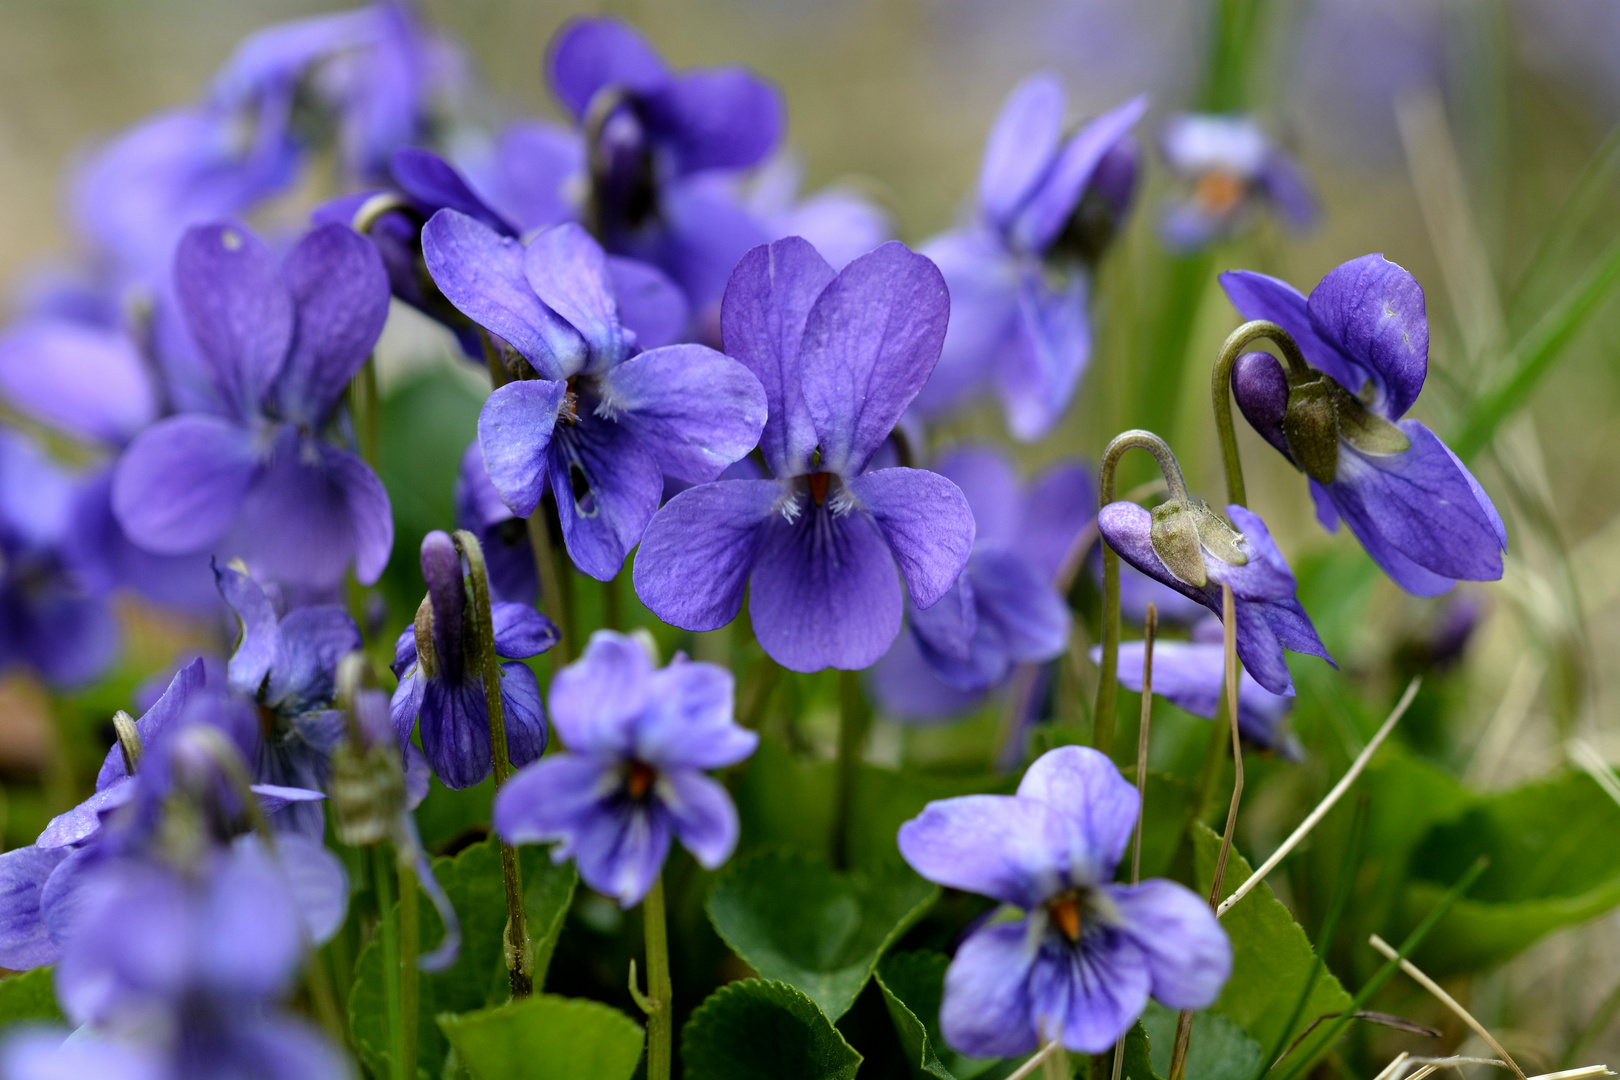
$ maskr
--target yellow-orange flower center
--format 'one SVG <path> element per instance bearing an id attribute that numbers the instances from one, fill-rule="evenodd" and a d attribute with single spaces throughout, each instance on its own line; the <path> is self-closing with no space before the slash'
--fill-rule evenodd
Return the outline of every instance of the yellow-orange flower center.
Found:
<path id="1" fill-rule="evenodd" d="M 818 505 L 824 503 L 829 488 L 830 474 L 822 472 L 815 472 L 808 475 L 808 486 L 814 502 Z"/>
<path id="2" fill-rule="evenodd" d="M 1241 178 L 1229 171 L 1222 169 L 1211 169 L 1200 176 L 1195 186 L 1195 198 L 1204 209 L 1214 215 L 1223 215 L 1232 209 L 1244 196 L 1246 185 Z"/>
<path id="3" fill-rule="evenodd" d="M 1074 897 L 1069 897 L 1054 902 L 1048 906 L 1053 921 L 1071 942 L 1079 940 L 1081 928 L 1081 918 L 1078 899 Z"/>
<path id="4" fill-rule="evenodd" d="M 657 776 L 656 771 L 651 767 L 638 761 L 632 763 L 626 782 L 627 789 L 631 797 L 638 800 L 645 796 L 655 781 Z"/>

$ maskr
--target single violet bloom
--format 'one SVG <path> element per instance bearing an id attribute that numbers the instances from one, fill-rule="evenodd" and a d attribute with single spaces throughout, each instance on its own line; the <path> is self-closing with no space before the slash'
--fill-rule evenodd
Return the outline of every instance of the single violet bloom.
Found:
<path id="1" fill-rule="evenodd" d="M 1230 300 L 1245 318 L 1275 321 L 1294 338 L 1311 369 L 1308 377 L 1289 378 L 1274 356 L 1259 351 L 1242 355 L 1233 367 L 1232 390 L 1242 412 L 1256 430 L 1308 476 L 1320 523 L 1332 532 L 1342 519 L 1374 560 L 1405 591 L 1422 597 L 1447 592 L 1457 580 L 1500 580 L 1507 537 L 1504 523 L 1483 487 L 1451 449 L 1420 421 L 1402 418 L 1418 398 L 1427 374 L 1429 337 L 1423 289 L 1406 270 L 1374 253 L 1347 262 L 1327 273 L 1308 298 L 1280 280 L 1249 271 L 1227 272 L 1220 278 Z"/>
<path id="2" fill-rule="evenodd" d="M 1096 263 L 1128 210 L 1135 184 L 1137 151 L 1131 131 L 1148 107 L 1139 96 L 1069 133 L 1064 133 L 1065 90 L 1056 76 L 1043 72 L 1027 79 L 1011 93 L 989 136 L 980 175 L 976 215 L 970 224 L 929 241 L 921 250 L 938 264 L 952 292 L 951 322 L 937 370 L 918 397 L 916 408 L 926 417 L 942 416 L 993 383 L 1003 399 L 1009 430 L 1020 441 L 1033 441 L 1048 433 L 1069 406 L 1089 359 L 1091 347 L 1089 300 Z"/>
<path id="3" fill-rule="evenodd" d="M 491 774 L 493 765 L 488 715 L 482 673 L 474 647 L 471 613 L 460 555 L 448 534 L 436 530 L 423 538 L 420 564 L 429 590 L 414 624 L 398 637 L 393 669 L 400 682 L 391 700 L 392 721 L 402 746 L 419 720 L 422 749 L 434 774 L 450 789 L 474 786 Z M 533 672 L 520 660 L 549 650 L 558 640 L 557 628 L 530 606 L 511 603 L 493 603 L 494 650 L 501 659 L 501 695 L 509 759 L 520 767 L 538 758 L 546 748 L 547 728 L 539 684 Z"/>
<path id="4" fill-rule="evenodd" d="M 1261 686 L 1275 694 L 1291 694 L 1292 680 L 1283 656 L 1284 648 L 1333 661 L 1296 597 L 1296 580 L 1261 519 L 1243 506 L 1229 505 L 1226 512 L 1237 531 L 1225 530 L 1224 542 L 1215 542 L 1199 531 L 1196 551 L 1189 552 L 1182 572 L 1194 578 L 1180 577 L 1165 563 L 1153 540 L 1160 523 L 1153 512 L 1131 501 L 1117 501 L 1102 508 L 1097 519 L 1102 537 L 1125 562 L 1190 599 L 1196 600 L 1218 616 L 1222 609 L 1222 585 L 1230 585 L 1234 595 L 1234 614 L 1237 621 L 1237 653 L 1245 668 Z M 1205 508 L 1202 512 L 1213 522 L 1215 516 Z"/>
<path id="5" fill-rule="evenodd" d="M 635 559 L 634 580 L 638 596 L 662 621 L 690 630 L 714 630 L 736 617 L 747 589 L 753 629 L 764 651 L 790 670 L 863 669 L 882 657 L 899 633 L 903 608 L 902 579 L 916 609 L 929 609 L 947 593 L 966 565 L 974 537 L 973 515 L 960 489 L 937 473 L 907 468 L 867 469 L 936 363 L 950 307 L 944 281 L 931 261 L 892 241 L 836 272 L 801 238 L 791 238 L 751 250 L 734 271 L 722 310 L 726 347 L 759 378 L 771 403 L 760 446 L 773 478 L 700 484 L 675 496 L 654 516 Z"/>
<path id="6" fill-rule="evenodd" d="M 608 255 L 579 225 L 564 223 L 537 234 L 526 247 L 456 210 L 442 210 L 427 224 L 422 237 L 427 266 L 444 295 L 470 318 L 505 340 L 537 378 L 520 378 L 493 391 L 479 416 L 479 438 L 489 479 L 515 514 L 526 517 L 536 509 L 549 482 L 558 509 L 565 545 L 576 567 L 602 581 L 613 579 L 657 510 L 666 474 L 692 482 L 708 482 L 755 445 L 766 418 L 766 396 L 745 366 L 705 346 L 672 344 L 686 322 L 684 300 L 666 277 L 645 264 Z"/>
<path id="7" fill-rule="evenodd" d="M 1192 628 L 1192 641 L 1156 639 L 1153 654 L 1153 694 L 1194 715 L 1214 720 L 1225 687 L 1223 633 L 1219 620 L 1207 616 Z M 1286 720 L 1294 705 L 1293 694 L 1278 695 L 1262 687 L 1247 670 L 1239 669 L 1238 724 L 1242 740 L 1262 750 L 1273 751 L 1287 761 L 1303 760 L 1303 749 L 1296 737 L 1286 729 Z M 1145 648 L 1141 640 L 1121 643 L 1118 660 L 1118 682 L 1138 694 L 1142 690 Z M 1101 646 L 1090 649 L 1091 661 L 1100 664 Z"/>
<path id="8" fill-rule="evenodd" d="M 573 857 L 585 883 L 628 908 L 640 902 L 660 874 L 674 838 L 705 868 L 715 870 L 731 856 L 740 833 L 737 812 L 725 787 L 704 772 L 740 763 L 755 751 L 759 736 L 733 722 L 734 688 L 732 673 L 717 665 L 677 659 L 657 670 L 647 649 L 636 638 L 605 630 L 594 633 L 581 659 L 556 674 L 550 688 L 551 714 L 566 752 L 552 754 L 515 774 L 497 793 L 493 811 L 495 831 L 509 844 L 558 842 L 551 855 L 557 862 Z"/>
<path id="9" fill-rule="evenodd" d="M 899 851 L 916 872 L 941 885 L 986 895 L 1025 914 L 985 921 L 960 944 L 946 973 L 939 1023 L 946 1042 L 960 1053 L 983 1058 L 1013 1057 L 1035 1050 L 1041 1037 L 1060 1038 L 1068 1049 L 1095 1055 L 1110 1049 L 1143 1012 L 1150 996 L 1171 1009 L 1202 1009 L 1215 1001 L 1232 970 L 1232 946 L 1206 902 L 1185 886 L 1160 878 L 1129 886 L 1112 881 L 1140 811 L 1138 793 L 1104 754 L 1089 748 L 1071 746 L 1050 750 L 1029 767 L 1014 796 L 974 795 L 932 802 L 898 830 Z"/>
<path id="10" fill-rule="evenodd" d="M 225 414 L 186 413 L 170 417 L 143 431 L 127 448 L 114 476 L 112 503 L 119 522 L 135 543 L 160 554 L 212 553 L 226 558 L 240 556 L 262 577 L 317 590 L 335 588 L 351 563 L 360 583 L 374 583 L 387 563 L 394 537 L 388 495 L 370 465 L 324 438 L 350 379 L 366 361 L 386 321 L 389 300 L 386 274 L 374 247 L 346 227 L 326 225 L 308 233 L 280 263 L 262 240 L 238 224 L 193 228 L 182 240 L 175 263 L 176 288 L 192 335 L 212 375 Z"/>
<path id="11" fill-rule="evenodd" d="M 1044 663 L 1061 654 L 1067 646 L 1071 615 L 1056 578 L 1076 539 L 1095 514 L 1096 494 L 1090 471 L 1075 464 L 1059 464 L 1024 486 L 1009 458 L 986 445 L 955 449 L 938 460 L 936 471 L 961 489 L 974 515 L 976 530 L 973 549 L 963 574 L 939 602 L 923 612 L 908 606 L 909 635 L 902 635 L 873 672 L 872 688 L 883 710 L 901 721 L 941 719 L 940 706 L 951 706 L 944 715 L 958 715 L 1007 678 L 1017 663 Z M 962 695 L 941 694 L 929 683 L 941 682 Z M 920 655 L 921 667 L 902 654 L 913 649 Z"/>
<path id="12" fill-rule="evenodd" d="M 1251 224 L 1260 207 L 1269 207 L 1294 229 L 1302 232 L 1315 224 L 1320 212 L 1309 181 L 1297 163 L 1275 145 L 1253 118 L 1247 115 L 1183 114 L 1169 118 L 1161 132 L 1160 147 L 1171 169 L 1193 186 L 1188 196 L 1167 206 L 1159 229 L 1162 240 L 1173 252 L 1193 252 L 1239 233 Z"/>

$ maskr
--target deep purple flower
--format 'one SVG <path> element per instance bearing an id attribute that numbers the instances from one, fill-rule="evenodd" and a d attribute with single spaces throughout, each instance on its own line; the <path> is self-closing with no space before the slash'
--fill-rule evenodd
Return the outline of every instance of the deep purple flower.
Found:
<path id="1" fill-rule="evenodd" d="M 676 660 L 657 670 L 647 649 L 635 638 L 604 630 L 594 633 L 581 659 L 556 674 L 550 688 L 551 716 L 567 752 L 552 754 L 517 773 L 496 793 L 494 828 L 509 844 L 560 842 L 551 855 L 556 862 L 572 857 L 586 883 L 628 908 L 641 901 L 660 873 L 674 837 L 707 869 L 715 869 L 729 859 L 738 839 L 738 814 L 725 788 L 703 771 L 734 765 L 754 753 L 759 737 L 734 723 L 732 673 L 717 665 Z"/>
<path id="2" fill-rule="evenodd" d="M 477 653 L 471 651 L 473 628 L 460 556 L 447 533 L 435 530 L 423 538 L 420 562 L 429 596 L 415 623 L 398 637 L 393 670 L 400 680 L 391 702 L 393 724 L 402 745 L 408 741 L 419 716 L 422 748 L 434 773 L 448 787 L 459 789 L 480 783 L 493 769 L 488 713 Z M 550 621 L 525 604 L 493 603 L 492 610 L 496 654 L 508 661 L 502 664 L 501 694 L 509 759 L 518 767 L 538 758 L 545 748 L 548 734 L 539 686 L 533 671 L 518 660 L 540 654 L 555 645 L 559 635 Z"/>
<path id="3" fill-rule="evenodd" d="M 963 574 L 939 602 L 924 612 L 908 606 L 907 618 L 912 634 L 900 637 L 873 673 L 872 687 L 884 709 L 902 720 L 925 720 L 961 713 L 1008 676 L 1016 663 L 1043 663 L 1062 653 L 1068 641 L 1071 614 L 1057 586 L 1056 576 L 1077 535 L 1095 514 L 1096 497 L 1090 471 L 1073 464 L 1057 465 L 1025 487 L 1010 459 L 988 446 L 957 448 L 940 459 L 935 470 L 962 490 L 974 515 L 976 531 L 973 549 Z M 942 694 L 931 684 L 941 682 L 961 695 Z M 917 650 L 923 665 L 915 665 L 905 652 Z"/>
<path id="4" fill-rule="evenodd" d="M 1284 648 L 1332 660 L 1295 595 L 1297 587 L 1293 574 L 1273 542 L 1262 519 L 1242 506 L 1230 505 L 1226 511 L 1237 533 L 1225 530 L 1224 542 L 1214 542 L 1200 532 L 1196 554 L 1189 553 L 1191 578 L 1178 577 L 1162 558 L 1154 543 L 1155 514 L 1134 502 L 1118 501 L 1101 508 L 1097 522 L 1103 538 L 1128 564 L 1220 615 L 1223 584 L 1232 586 L 1237 627 L 1237 651 L 1245 669 L 1266 689 L 1282 696 L 1292 692 L 1292 681 L 1283 656 Z"/>
<path id="5" fill-rule="evenodd" d="M 361 583 L 375 582 L 391 553 L 393 526 L 387 494 L 369 465 L 323 438 L 350 379 L 361 367 L 380 334 L 389 307 L 386 275 L 374 247 L 341 226 L 323 226 L 307 234 L 280 265 L 264 243 L 239 224 L 193 228 L 182 241 L 175 262 L 176 287 L 190 330 L 213 378 L 225 415 L 181 414 L 162 421 L 138 435 L 119 462 L 113 485 L 113 509 L 134 542 L 159 554 L 207 552 L 226 557 L 243 556 L 258 574 L 287 584 L 320 589 L 335 586 L 351 562 Z"/>
<path id="6" fill-rule="evenodd" d="M 720 481 L 682 491 L 660 510 L 644 536 L 633 571 L 637 594 L 663 621 L 691 630 L 713 630 L 735 618 L 747 587 L 753 629 L 763 649 L 786 668 L 799 671 L 870 666 L 890 647 L 901 626 L 903 577 L 914 607 L 927 610 L 946 594 L 967 562 L 974 535 L 973 516 L 959 488 L 937 474 L 913 468 L 867 468 L 934 367 L 950 307 L 943 279 L 930 261 L 891 241 L 836 273 L 803 239 L 791 238 L 749 251 L 732 276 L 722 312 L 726 347 L 763 383 L 770 407 L 760 446 L 774 479 Z"/>
<path id="7" fill-rule="evenodd" d="M 701 345 L 671 345 L 687 321 L 682 296 L 661 273 L 644 264 L 608 255 L 579 225 L 561 224 L 538 234 L 526 248 L 462 213 L 444 209 L 424 229 L 423 245 L 428 267 L 444 295 L 470 318 L 502 337 L 539 376 L 508 383 L 491 394 L 479 418 L 479 439 L 490 480 L 513 512 L 526 517 L 538 505 L 549 482 L 559 513 L 566 547 L 576 566 L 599 580 L 612 580 L 657 508 L 666 474 L 694 482 L 708 481 L 755 445 L 766 417 L 766 400 L 757 380 L 738 362 Z"/>
<path id="8" fill-rule="evenodd" d="M 1400 587 L 1417 596 L 1432 596 L 1446 591 L 1458 580 L 1496 580 L 1502 577 L 1506 532 L 1502 519 L 1477 480 L 1449 448 L 1420 421 L 1402 418 L 1418 397 L 1426 377 L 1429 337 L 1422 288 L 1406 270 L 1375 253 L 1347 262 L 1327 274 L 1307 298 L 1280 280 L 1249 271 L 1228 272 L 1220 278 L 1231 300 L 1245 318 L 1272 320 L 1292 334 L 1315 373 L 1312 381 L 1293 384 L 1275 358 L 1265 353 L 1244 354 L 1234 367 L 1232 388 L 1240 409 L 1259 433 L 1308 476 L 1321 524 L 1332 532 L 1342 518 L 1370 555 Z"/>
<path id="9" fill-rule="evenodd" d="M 1182 114 L 1169 118 L 1161 132 L 1160 147 L 1170 167 L 1193 186 L 1188 196 L 1167 206 L 1159 231 L 1164 243 L 1175 252 L 1190 252 L 1234 235 L 1248 226 L 1261 206 L 1272 208 L 1295 230 L 1309 229 L 1319 217 L 1319 209 L 1309 181 L 1296 163 L 1274 144 L 1252 117 L 1246 115 Z"/>
<path id="10" fill-rule="evenodd" d="M 1206 617 L 1192 628 L 1192 641 L 1156 640 L 1153 656 L 1153 693 L 1192 714 L 1208 719 L 1215 719 L 1224 690 L 1224 658 L 1223 633 L 1219 620 Z M 1239 731 L 1245 741 L 1295 762 L 1303 758 L 1303 748 L 1285 725 L 1294 703 L 1293 693 L 1279 696 L 1261 686 L 1247 671 L 1239 668 L 1238 716 Z M 1118 681 L 1128 689 L 1139 693 L 1142 689 L 1145 647 L 1141 640 L 1121 643 L 1118 660 Z M 1093 663 L 1101 662 L 1101 645 L 1090 649 Z"/>
<path id="11" fill-rule="evenodd" d="M 538 571 L 525 520 L 513 514 L 489 479 L 479 443 L 475 439 L 464 452 L 454 491 L 457 525 L 474 533 L 479 539 L 487 565 L 493 600 L 533 606 L 539 593 Z"/>
<path id="12" fill-rule="evenodd" d="M 951 288 L 952 318 L 938 369 L 917 400 L 918 409 L 929 416 L 945 413 L 993 382 L 1004 400 L 1009 429 L 1016 438 L 1030 442 L 1049 432 L 1071 401 L 1090 356 L 1089 293 L 1095 263 L 1131 203 L 1137 152 L 1130 131 L 1146 110 L 1146 99 L 1138 96 L 1064 137 L 1065 90 L 1056 76 L 1043 72 L 1027 79 L 1012 92 L 989 136 L 980 175 L 977 212 L 973 223 L 929 241 L 922 251 L 937 262 Z"/>
<path id="13" fill-rule="evenodd" d="M 898 843 L 905 860 L 924 877 L 946 886 L 983 894 L 1025 912 L 1022 919 L 992 919 L 971 933 L 958 948 L 947 972 L 939 1022 L 946 1042 L 960 1053 L 987 1058 L 1016 1056 L 1035 1050 L 1039 1037 L 1060 1038 L 1067 1048 L 1093 1054 L 1108 1050 L 1141 1014 L 1150 995 L 1171 1009 L 1201 1009 L 1214 1002 L 1231 971 L 1232 946 L 1206 903 L 1185 886 L 1160 878 L 1125 886 L 1112 880 L 1140 810 L 1137 792 L 1103 753 L 1072 745 L 1051 750 L 1031 765 L 1014 796 L 974 795 L 933 802 L 899 829 Z"/>

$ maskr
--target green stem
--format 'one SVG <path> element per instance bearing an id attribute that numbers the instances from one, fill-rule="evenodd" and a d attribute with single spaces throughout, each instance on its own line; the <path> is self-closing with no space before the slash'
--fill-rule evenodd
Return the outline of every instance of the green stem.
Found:
<path id="1" fill-rule="evenodd" d="M 501 664 L 495 648 L 492 609 L 486 564 L 477 538 L 470 531 L 458 530 L 453 537 L 468 565 L 473 626 L 482 675 L 489 724 L 494 785 L 497 792 L 511 773 L 501 692 Z M 500 847 L 507 918 L 503 950 L 512 996 L 519 999 L 532 993 L 532 949 L 527 930 L 521 870 L 516 849 L 503 842 Z"/>
<path id="2" fill-rule="evenodd" d="M 329 1036 L 339 1044 L 346 1044 L 348 1037 L 347 1025 L 343 1021 L 332 979 L 325 957 L 321 952 L 310 949 L 304 973 L 306 987 L 317 1018 Z"/>
<path id="3" fill-rule="evenodd" d="M 392 892 L 393 871 L 385 845 L 379 844 L 372 848 L 374 885 L 379 913 L 379 933 L 383 954 L 383 970 L 384 992 L 392 1056 L 392 1071 L 394 1080 L 416 1080 L 403 1071 L 405 1053 L 401 1004 L 401 972 L 399 930 Z"/>
<path id="4" fill-rule="evenodd" d="M 646 1080 L 670 1080 L 673 1052 L 673 992 L 670 971 L 663 883 L 661 875 L 655 881 L 643 901 L 644 928 L 650 1010 L 648 1014 Z"/>
<path id="5" fill-rule="evenodd" d="M 841 673 L 840 695 L 841 699 L 840 720 L 837 753 L 837 790 L 832 841 L 832 861 L 835 868 L 844 869 L 849 865 L 851 831 L 853 819 L 854 790 L 860 762 L 864 753 L 871 717 L 861 690 L 858 672 L 846 671 Z"/>
<path id="6" fill-rule="evenodd" d="M 1188 257 L 1169 257 L 1164 277 L 1163 302 L 1157 311 L 1147 363 L 1142 365 L 1134 414 L 1141 426 L 1153 430 L 1175 433 L 1187 364 L 1189 344 L 1213 266 L 1213 253 L 1208 251 Z"/>
<path id="7" fill-rule="evenodd" d="M 618 630 L 622 629 L 623 620 L 617 578 L 602 582 L 603 596 L 603 627 L 612 630 Z"/>
<path id="8" fill-rule="evenodd" d="M 401 1023 L 399 1046 L 400 1073 L 407 1080 L 415 1080 L 418 1052 L 419 972 L 417 960 L 420 940 L 420 919 L 418 883 L 414 867 L 407 852 L 395 850 L 399 890 L 399 995 Z"/>
<path id="9" fill-rule="evenodd" d="M 1284 355 L 1293 382 L 1311 378 L 1311 370 L 1294 339 L 1278 324 L 1263 320 L 1252 320 L 1241 325 L 1228 336 L 1218 355 L 1212 377 L 1212 399 L 1217 430 L 1221 446 L 1229 503 L 1246 506 L 1246 492 L 1232 414 L 1230 389 L 1232 372 L 1236 361 L 1253 342 L 1264 338 L 1272 341 Z"/>
<path id="10" fill-rule="evenodd" d="M 1209 901 L 1211 908 L 1216 908 L 1221 900 L 1225 874 L 1233 842 L 1237 817 L 1244 785 L 1244 771 L 1241 743 L 1238 726 L 1238 667 L 1236 655 L 1235 601 L 1231 586 L 1222 584 L 1224 655 L 1224 682 L 1226 710 L 1230 726 L 1229 734 L 1234 764 L 1234 782 L 1221 844 L 1213 878 Z"/>
<path id="11" fill-rule="evenodd" d="M 551 651 L 554 671 L 571 661 L 574 632 L 571 616 L 571 605 L 567 602 L 552 545 L 543 501 L 528 517 L 526 527 L 537 569 L 540 586 L 540 608 L 559 630 L 559 640 Z"/>

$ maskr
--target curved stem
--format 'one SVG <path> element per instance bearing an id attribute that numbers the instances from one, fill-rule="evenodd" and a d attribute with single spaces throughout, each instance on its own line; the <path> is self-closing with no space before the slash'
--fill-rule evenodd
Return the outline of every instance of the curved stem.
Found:
<path id="1" fill-rule="evenodd" d="M 1189 498 L 1183 474 L 1174 454 L 1165 440 L 1152 432 L 1141 429 L 1130 429 L 1115 436 L 1104 450 L 1100 464 L 1099 505 L 1104 507 L 1115 500 L 1115 476 L 1119 459 L 1130 449 L 1144 449 L 1153 455 L 1165 480 L 1171 500 L 1186 502 Z"/>
<path id="2" fill-rule="evenodd" d="M 505 783 L 511 771 L 507 743 L 501 688 L 502 673 L 495 645 L 487 567 L 477 537 L 467 530 L 458 530 L 454 535 L 455 544 L 468 563 L 472 622 L 482 674 L 490 734 L 492 764 L 496 790 Z M 503 842 L 500 846 L 507 917 L 504 939 L 504 953 L 513 998 L 526 996 L 532 992 L 532 955 L 524 911 L 522 878 L 516 849 Z"/>
<path id="3" fill-rule="evenodd" d="M 1252 320 L 1241 325 L 1228 336 L 1218 355 L 1212 378 L 1212 396 L 1217 429 L 1221 445 L 1229 502 L 1246 507 L 1246 493 L 1232 415 L 1230 386 L 1234 363 L 1248 346 L 1259 339 L 1270 340 L 1282 353 L 1289 368 L 1290 382 L 1308 381 L 1314 374 L 1292 336 L 1278 324 L 1265 320 Z"/>
<path id="4" fill-rule="evenodd" d="M 378 219 L 385 214 L 397 210 L 411 210 L 411 204 L 402 196 L 392 191 L 384 191 L 375 194 L 362 203 L 351 219 L 351 228 L 358 233 L 367 234 Z"/>

